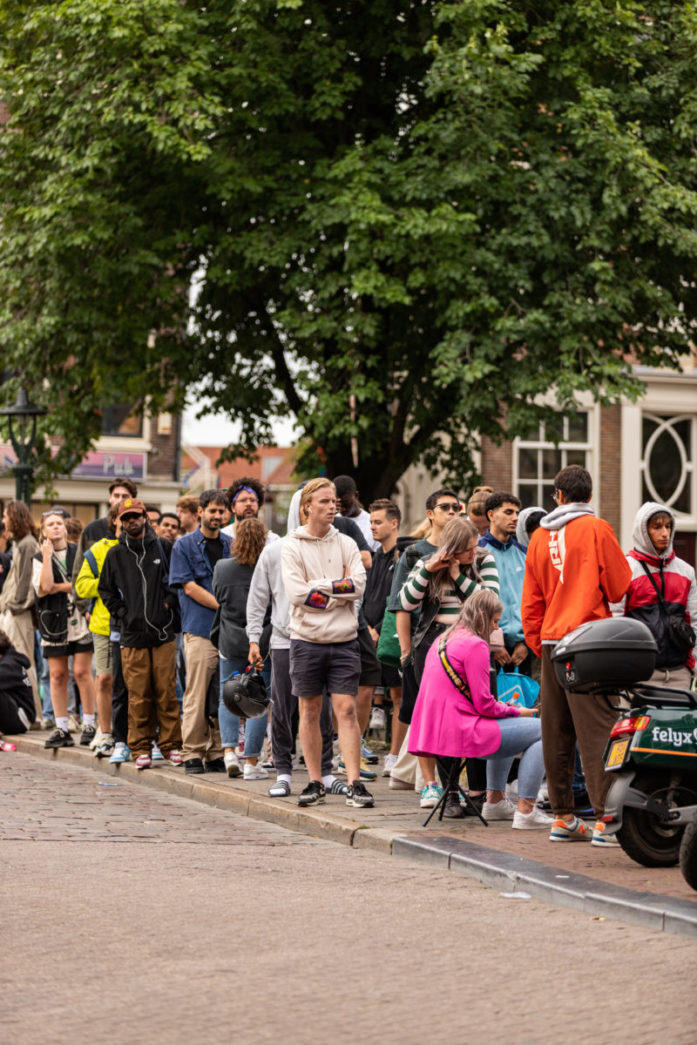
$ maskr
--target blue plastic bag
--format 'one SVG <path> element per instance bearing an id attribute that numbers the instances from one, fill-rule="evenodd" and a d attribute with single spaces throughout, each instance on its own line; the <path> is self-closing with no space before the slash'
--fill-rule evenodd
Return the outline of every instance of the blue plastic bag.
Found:
<path id="1" fill-rule="evenodd" d="M 517 665 L 511 672 L 504 672 L 502 668 L 497 675 L 497 700 L 521 707 L 530 708 L 534 706 L 538 700 L 540 687 L 538 682 L 526 675 L 520 673 Z"/>

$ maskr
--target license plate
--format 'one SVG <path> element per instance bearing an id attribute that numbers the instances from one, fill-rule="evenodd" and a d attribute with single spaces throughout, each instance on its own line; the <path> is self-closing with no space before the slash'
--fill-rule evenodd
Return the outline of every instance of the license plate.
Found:
<path id="1" fill-rule="evenodd" d="M 630 738 L 619 740 L 614 742 L 609 752 L 606 764 L 606 768 L 612 768 L 620 766 L 623 764 L 630 742 Z"/>

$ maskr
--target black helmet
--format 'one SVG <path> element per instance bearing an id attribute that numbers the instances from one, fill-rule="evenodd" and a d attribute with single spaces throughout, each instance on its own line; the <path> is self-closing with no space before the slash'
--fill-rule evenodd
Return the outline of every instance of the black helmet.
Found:
<path id="1" fill-rule="evenodd" d="M 224 683 L 222 691 L 223 702 L 227 710 L 239 717 L 250 718 L 261 717 L 268 709 L 270 700 L 267 694 L 265 683 L 260 673 L 248 671 L 244 673 L 235 675 Z"/>

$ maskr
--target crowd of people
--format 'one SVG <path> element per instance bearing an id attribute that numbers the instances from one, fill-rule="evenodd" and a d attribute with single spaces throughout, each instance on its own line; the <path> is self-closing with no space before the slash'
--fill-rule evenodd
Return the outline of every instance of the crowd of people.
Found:
<path id="1" fill-rule="evenodd" d="M 285 800 L 293 794 L 293 772 L 303 765 L 308 783 L 296 796 L 299 806 L 312 806 L 335 794 L 357 808 L 375 804 L 368 784 L 382 771 L 392 789 L 413 790 L 420 809 L 442 804 L 444 817 L 510 821 L 514 829 L 544 829 L 554 843 L 587 840 L 602 848 L 618 844 L 602 821 L 608 785 L 602 754 L 616 715 L 602 698 L 563 689 L 550 655 L 556 642 L 582 623 L 623 614 L 647 623 L 659 650 L 652 685 L 688 687 L 695 669 L 695 649 L 677 648 L 667 620 L 676 615 L 688 623 L 697 620 L 696 572 L 672 550 L 676 519 L 669 507 L 651 502 L 637 510 L 632 547 L 625 556 L 609 524 L 594 514 L 590 473 L 572 464 L 554 477 L 554 508 L 527 507 L 510 491 L 478 486 L 465 503 L 454 489 L 437 489 L 426 499 L 424 520 L 416 532 L 402 536 L 400 508 L 387 497 L 364 508 L 351 476 L 310 478 L 292 495 L 285 537 L 269 532 L 260 518 L 265 489 L 255 478 L 240 478 L 230 488 L 181 497 L 175 514 L 144 504 L 130 480 L 115 481 L 109 488 L 109 513 L 81 530 L 57 504 L 42 514 L 38 542 L 29 508 L 19 500 L 7 503 L 2 520 L 9 550 L 0 553 L 0 731 L 13 734 L 33 727 L 51 728 L 47 749 L 74 745 L 70 681 L 80 700 L 80 743 L 115 765 L 133 759 L 139 771 L 166 760 L 189 774 L 217 773 L 246 780 L 269 780 L 269 796 Z M 260 674 L 271 697 L 270 712 L 243 720 L 229 708 L 224 689 L 230 679 L 251 672 Z M 525 676 L 539 696 L 532 706 L 507 699 L 504 681 Z M 384 728 L 391 715 L 390 746 L 381 768 L 367 732 Z"/>

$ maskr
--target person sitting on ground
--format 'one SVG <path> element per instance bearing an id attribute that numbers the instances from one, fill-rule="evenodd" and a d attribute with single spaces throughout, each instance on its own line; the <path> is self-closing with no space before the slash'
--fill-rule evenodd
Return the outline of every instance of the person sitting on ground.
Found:
<path id="1" fill-rule="evenodd" d="M 625 598 L 610 607 L 614 616 L 625 615 L 641 621 L 647 625 L 655 638 L 658 650 L 655 670 L 648 682 L 652 685 L 673 688 L 689 688 L 695 666 L 696 648 L 681 648 L 676 645 L 669 631 L 667 617 L 673 614 L 694 628 L 697 621 L 697 586 L 694 569 L 685 561 L 677 557 L 673 549 L 675 526 L 675 516 L 669 508 L 654 502 L 647 502 L 640 507 L 635 518 L 632 538 L 634 547 L 626 556 L 632 572 L 632 579 Z"/>
<path id="2" fill-rule="evenodd" d="M 30 678 L 27 671 L 29 664 L 28 658 L 13 646 L 9 637 L 4 631 L 0 631 L 0 733 L 19 734 L 29 730 L 36 717 L 36 712 Z"/>
<path id="3" fill-rule="evenodd" d="M 536 807 L 535 802 L 544 773 L 540 723 L 533 709 L 520 708 L 497 701 L 491 694 L 489 636 L 498 625 L 503 607 L 494 591 L 480 589 L 467 599 L 456 619 L 428 651 L 411 725 L 409 750 L 417 755 L 460 759 L 473 756 L 487 760 L 487 796 L 481 812 L 486 820 L 512 820 L 514 829 L 550 828 L 552 820 Z M 518 780 L 517 810 L 505 794 L 506 782 L 514 757 L 522 752 Z M 440 646 L 443 645 L 448 667 L 443 663 Z"/>

